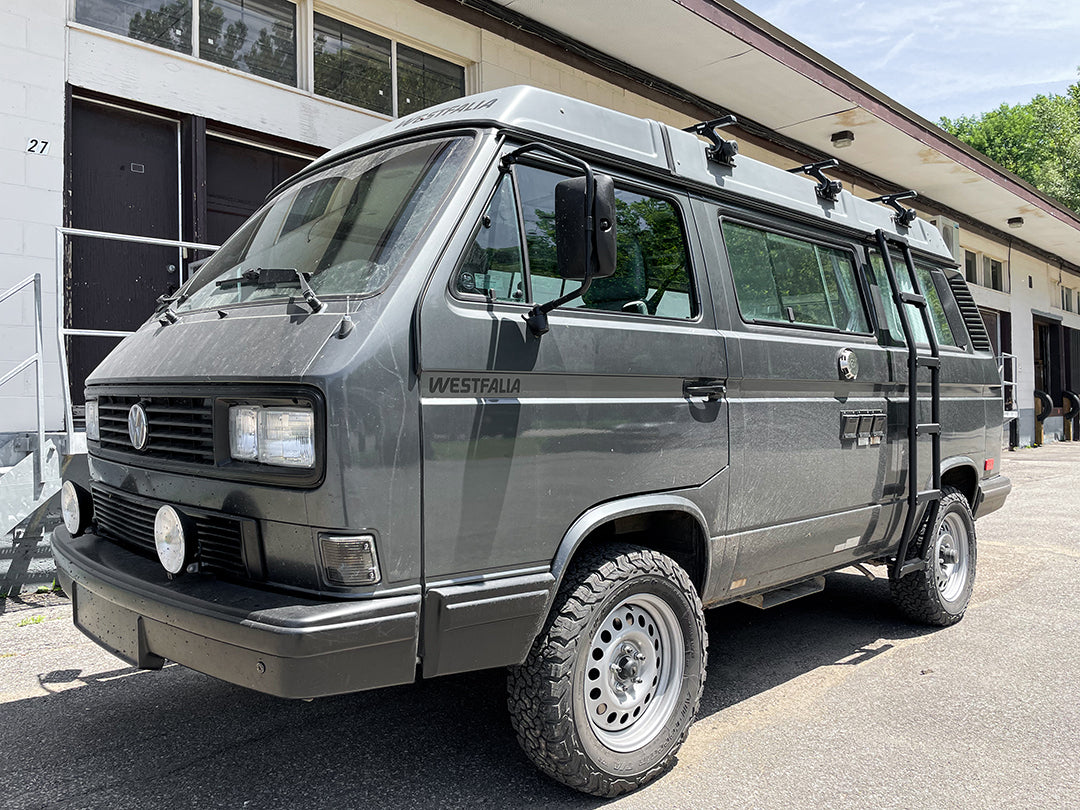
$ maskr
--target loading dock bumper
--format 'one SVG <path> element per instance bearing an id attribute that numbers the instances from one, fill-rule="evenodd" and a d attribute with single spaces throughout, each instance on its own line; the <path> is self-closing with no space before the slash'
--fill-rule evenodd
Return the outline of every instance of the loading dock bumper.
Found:
<path id="1" fill-rule="evenodd" d="M 976 518 L 982 517 L 1001 508 L 1012 488 L 1011 480 L 1006 476 L 1001 474 L 979 481 L 979 488 L 973 513 Z"/>
<path id="2" fill-rule="evenodd" d="M 420 594 L 346 601 L 321 601 L 225 582 L 208 575 L 184 574 L 170 581 L 159 564 L 89 533 L 72 538 L 63 526 L 55 529 L 52 546 L 61 585 L 72 600 L 74 622 L 79 629 L 106 649 L 140 668 L 157 669 L 168 659 L 237 685 L 285 698 L 310 698 L 412 682 L 415 676 L 420 604 Z"/>

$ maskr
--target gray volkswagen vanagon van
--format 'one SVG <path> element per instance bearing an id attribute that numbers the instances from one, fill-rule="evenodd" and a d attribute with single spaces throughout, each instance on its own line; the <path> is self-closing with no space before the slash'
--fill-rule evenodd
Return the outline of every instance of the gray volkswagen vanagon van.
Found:
<path id="1" fill-rule="evenodd" d="M 53 552 L 79 628 L 100 644 L 143 669 L 171 661 L 282 698 L 313 698 L 483 668 L 509 666 L 509 709 L 522 746 L 541 769 L 568 786 L 606 797 L 634 789 L 669 769 L 695 715 L 706 672 L 705 608 L 741 600 L 764 608 L 822 588 L 826 572 L 862 563 L 886 564 L 897 606 L 914 620 L 944 626 L 962 618 L 976 573 L 975 518 L 1001 507 L 1011 483 L 997 472 L 1002 426 L 1001 380 L 977 309 L 938 232 L 891 196 L 875 204 L 844 193 L 819 164 L 784 171 L 740 156 L 711 121 L 686 132 L 536 89 L 518 86 L 445 104 L 380 127 L 322 157 L 278 190 L 193 278 L 95 370 L 86 387 L 90 492 L 68 481 Z"/>

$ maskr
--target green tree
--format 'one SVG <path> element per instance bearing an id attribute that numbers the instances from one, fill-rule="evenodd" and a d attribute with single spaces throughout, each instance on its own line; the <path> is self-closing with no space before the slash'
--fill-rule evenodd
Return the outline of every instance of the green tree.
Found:
<path id="1" fill-rule="evenodd" d="M 1002 104 L 999 108 L 979 115 L 940 119 L 939 126 L 1075 211 L 1080 211 L 1080 82 L 1069 87 L 1064 95 L 1037 96 L 1028 103 L 1014 105 Z"/>

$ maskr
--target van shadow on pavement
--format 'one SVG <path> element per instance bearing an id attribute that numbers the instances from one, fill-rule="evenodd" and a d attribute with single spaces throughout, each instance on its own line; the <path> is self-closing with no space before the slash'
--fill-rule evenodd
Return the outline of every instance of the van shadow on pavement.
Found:
<path id="1" fill-rule="evenodd" d="M 494 806 L 593 807 L 604 803 L 563 788 L 537 772 L 519 750 L 505 710 L 505 672 L 496 670 L 441 678 L 401 687 L 305 702 L 280 700 L 229 685 L 178 666 L 169 666 L 159 672 L 140 672 L 129 668 L 83 677 L 78 670 L 59 670 L 40 676 L 42 686 L 55 693 L 0 706 L 0 720 L 6 730 L 7 789 L 0 789 L 0 807 L 28 802 L 49 806 L 144 808 L 157 803 L 197 807 L 461 807 Z M 708 679 L 699 717 L 708 716 L 821 666 L 856 665 L 890 646 L 878 639 L 895 640 L 926 632 L 905 623 L 890 605 L 887 583 L 842 573 L 830 575 L 825 592 L 765 612 L 738 604 L 707 613 L 711 641 Z M 87 685 L 66 689 L 82 679 Z"/>

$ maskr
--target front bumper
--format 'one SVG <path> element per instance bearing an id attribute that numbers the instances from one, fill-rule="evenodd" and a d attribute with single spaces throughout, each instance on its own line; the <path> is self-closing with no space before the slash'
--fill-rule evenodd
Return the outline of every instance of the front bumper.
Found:
<path id="1" fill-rule="evenodd" d="M 979 481 L 979 489 L 973 512 L 974 517 L 980 518 L 1002 507 L 1012 488 L 1011 480 L 1004 475 L 998 475 Z"/>
<path id="2" fill-rule="evenodd" d="M 310 698 L 412 682 L 415 677 L 420 605 L 420 594 L 328 603 L 230 583 L 205 575 L 183 575 L 170 581 L 160 565 L 89 533 L 73 539 L 62 525 L 54 531 L 52 546 L 61 585 L 72 599 L 74 620 L 79 629 L 111 652 L 141 668 L 160 668 L 166 659 L 232 683 L 283 698 Z"/>

